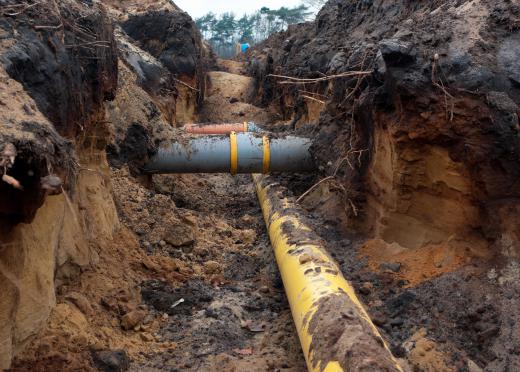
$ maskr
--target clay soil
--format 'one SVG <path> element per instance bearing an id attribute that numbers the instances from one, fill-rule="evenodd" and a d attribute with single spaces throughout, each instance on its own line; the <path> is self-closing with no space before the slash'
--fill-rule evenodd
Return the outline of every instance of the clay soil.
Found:
<path id="1" fill-rule="evenodd" d="M 121 227 L 113 242 L 96 248 L 100 262 L 86 270 L 74 283 L 58 288 L 57 306 L 53 311 L 47 328 L 14 362 L 12 371 L 91 370 L 117 371 L 236 370 L 266 371 L 270 370 L 305 371 L 305 365 L 279 275 L 276 267 L 250 175 L 198 175 L 154 176 L 154 180 L 135 180 L 126 168 L 112 168 L 111 181 Z M 210 72 L 211 88 L 201 115 L 206 122 L 239 121 L 274 122 L 276 116 L 244 102 L 251 83 L 250 78 L 226 72 Z M 231 97 L 239 100 L 230 104 Z"/>

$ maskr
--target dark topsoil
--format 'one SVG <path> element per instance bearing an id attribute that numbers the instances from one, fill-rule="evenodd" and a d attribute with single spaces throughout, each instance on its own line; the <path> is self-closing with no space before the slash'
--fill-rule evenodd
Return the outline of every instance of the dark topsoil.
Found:
<path id="1" fill-rule="evenodd" d="M 2 104 L 10 106 L 10 120 L 0 123 L 0 147 L 9 142 L 17 148 L 18 156 L 11 174 L 21 182 L 26 191 L 22 193 L 3 182 L 0 183 L 0 217 L 3 226 L 24 222 L 31 222 L 37 210 L 43 203 L 45 194 L 40 185 L 40 179 L 52 172 L 60 176 L 65 187 L 73 192 L 77 170 L 72 139 L 83 143 L 94 130 L 96 119 L 103 108 L 103 102 L 114 97 L 117 80 L 117 54 L 112 26 L 100 5 L 71 1 L 61 1 L 55 7 L 52 1 L 41 1 L 30 7 L 18 1 L 3 1 L 1 5 L 0 30 L 2 45 L 0 49 L 0 64 L 10 78 L 21 83 L 25 92 L 33 99 L 35 104 L 26 101 L 20 114 L 9 100 Z M 36 119 L 38 111 L 44 115 L 48 122 Z M 36 118 L 28 121 L 25 116 Z"/>
<path id="2" fill-rule="evenodd" d="M 451 158 L 466 165 L 477 188 L 475 198 L 486 204 L 499 199 L 520 197 L 520 128 L 518 118 L 520 95 L 520 65 L 517 57 L 520 52 L 520 6 L 510 1 L 482 1 L 477 4 L 467 1 L 357 1 L 331 0 L 319 13 L 315 22 L 292 26 L 287 31 L 274 35 L 253 50 L 248 70 L 255 79 L 254 101 L 262 105 L 275 105 L 287 120 L 294 115 L 297 119 L 307 108 L 299 93 L 303 90 L 327 95 L 329 99 L 317 126 L 302 128 L 311 132 L 315 139 L 314 153 L 325 170 L 329 161 L 334 162 L 350 150 L 369 149 L 360 156 L 360 166 L 339 170 L 345 185 L 354 195 L 352 200 L 363 204 L 364 176 L 370 161 L 375 132 L 388 127 L 401 136 L 401 148 L 437 145 L 448 149 Z M 373 72 L 365 77 L 338 78 L 328 82 L 300 85 L 279 85 L 276 79 L 267 75 L 274 74 L 305 78 L 314 78 L 360 70 Z M 480 27 L 479 40 L 469 32 Z"/>

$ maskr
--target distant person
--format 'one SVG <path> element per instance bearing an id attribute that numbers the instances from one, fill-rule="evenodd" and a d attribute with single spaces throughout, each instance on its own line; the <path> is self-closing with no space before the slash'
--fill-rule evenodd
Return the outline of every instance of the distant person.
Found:
<path id="1" fill-rule="evenodd" d="M 248 43 L 242 43 L 241 46 L 241 50 L 242 54 L 246 54 L 247 52 L 250 48 L 250 44 Z"/>

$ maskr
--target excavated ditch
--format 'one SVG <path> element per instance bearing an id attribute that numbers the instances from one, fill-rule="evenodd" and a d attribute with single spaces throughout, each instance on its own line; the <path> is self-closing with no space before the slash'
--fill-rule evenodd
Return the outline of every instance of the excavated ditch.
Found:
<path id="1" fill-rule="evenodd" d="M 185 370 L 243 369 L 248 368 L 255 370 L 279 369 L 296 371 L 304 369 L 304 363 L 295 334 L 288 306 L 278 274 L 250 176 L 213 176 L 209 177 L 197 176 L 203 184 L 204 200 L 190 201 L 194 194 L 192 189 L 175 192 L 177 200 L 186 200 L 185 208 L 193 208 L 192 212 L 197 216 L 199 228 L 204 230 L 191 245 L 178 248 L 166 247 L 169 254 L 184 261 L 198 263 L 202 266 L 203 272 L 199 279 L 191 278 L 179 286 L 156 280 L 141 282 L 142 301 L 154 312 L 168 315 L 168 319 L 158 333 L 162 340 L 174 342 L 177 347 L 167 352 L 147 354 L 145 362 L 133 365 L 129 370 L 163 370 L 167 368 Z"/>
<path id="2" fill-rule="evenodd" d="M 273 176 L 307 212 L 307 222 L 324 241 L 405 371 L 520 371 L 520 280 L 518 214 L 519 95 L 518 38 L 520 9 L 513 1 L 370 1 L 330 0 L 314 22 L 290 27 L 254 49 L 247 64 L 215 60 L 189 17 L 169 1 L 105 1 L 101 3 L 50 0 L 24 4 L 7 0 L 0 4 L 0 158 L 11 180 L 0 185 L 0 368 L 14 371 L 85 370 L 95 371 L 258 370 L 304 371 L 306 367 L 250 176 L 240 175 L 140 175 L 142 166 L 159 148 L 174 140 L 188 141 L 177 127 L 187 122 L 258 122 L 282 137 L 293 132 L 312 137 L 320 174 Z M 370 74 L 342 77 L 294 87 L 268 74 L 308 79 L 321 78 L 354 70 L 370 70 Z M 335 346 L 333 330 L 320 340 L 318 344 Z M 16 162 L 12 166 L 7 144 L 16 147 Z"/>

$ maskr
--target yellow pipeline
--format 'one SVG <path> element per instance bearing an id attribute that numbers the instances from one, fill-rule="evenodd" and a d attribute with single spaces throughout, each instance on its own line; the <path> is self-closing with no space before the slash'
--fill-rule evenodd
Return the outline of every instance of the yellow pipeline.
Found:
<path id="1" fill-rule="evenodd" d="M 352 286 L 344 279 L 338 266 L 328 254 L 310 228 L 303 223 L 295 205 L 291 203 L 285 198 L 279 198 L 280 188 L 274 184 L 268 185 L 268 179 L 259 175 L 253 177 L 275 255 L 277 261 L 309 371 L 341 371 L 352 368 L 356 361 L 344 362 L 346 351 L 340 352 L 337 358 L 326 350 L 317 350 L 316 344 L 312 347 L 313 337 L 326 337 L 321 334 L 312 334 L 311 323 L 315 327 L 320 318 L 313 319 L 324 302 L 331 298 L 339 298 L 353 310 L 350 315 L 362 328 L 368 335 L 367 339 L 372 341 L 369 348 L 358 351 L 364 355 L 362 370 L 367 370 L 366 360 L 375 361 L 379 370 L 394 371 L 402 371 L 386 345 L 358 299 Z M 334 326 L 341 327 L 341 323 Z M 324 360 L 323 355 L 328 355 Z"/>

